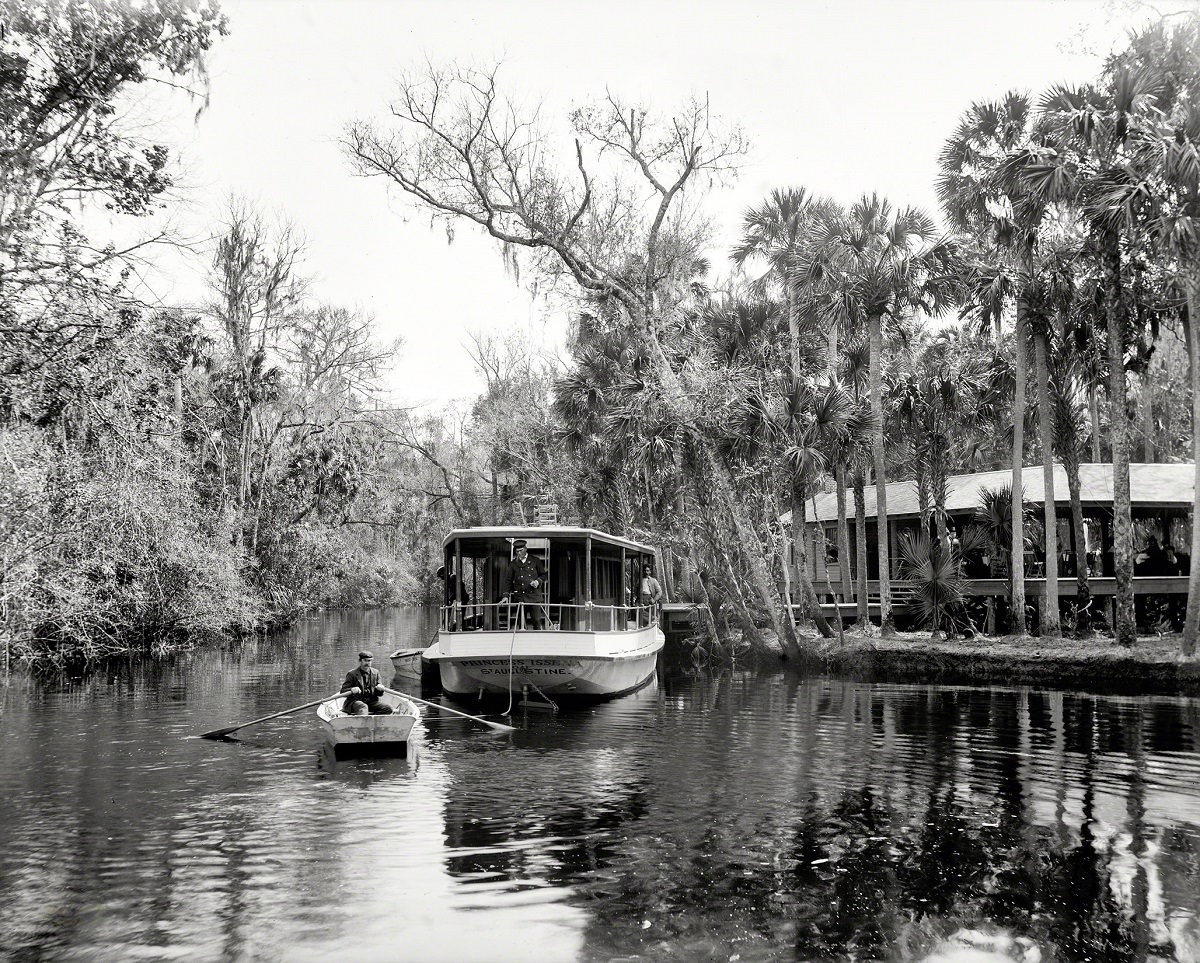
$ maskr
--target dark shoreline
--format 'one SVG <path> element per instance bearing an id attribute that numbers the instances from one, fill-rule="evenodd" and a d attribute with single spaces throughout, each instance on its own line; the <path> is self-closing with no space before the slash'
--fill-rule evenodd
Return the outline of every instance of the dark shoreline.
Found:
<path id="1" fill-rule="evenodd" d="M 810 654 L 815 667 L 834 675 L 885 681 L 977 685 L 1036 685 L 1087 690 L 1101 694 L 1127 694 L 1200 695 L 1200 659 L 1180 656 L 1178 636 L 1140 638 L 1136 647 L 1122 648 L 1110 638 L 1043 640 L 1039 638 L 979 638 L 968 641 L 931 640 L 927 633 L 903 633 L 897 638 L 887 640 L 848 634 L 846 647 L 815 649 Z"/>

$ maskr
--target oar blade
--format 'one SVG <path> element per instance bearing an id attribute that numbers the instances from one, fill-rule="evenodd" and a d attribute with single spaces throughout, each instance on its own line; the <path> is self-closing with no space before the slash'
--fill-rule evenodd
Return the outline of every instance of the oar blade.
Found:
<path id="1" fill-rule="evenodd" d="M 199 734 L 199 738 L 221 739 L 234 732 L 252 725 L 293 713 L 322 704 L 345 694 L 340 691 L 310 702 L 273 713 L 248 722 L 241 723 L 235 726 L 218 729 Z"/>
<path id="2" fill-rule="evenodd" d="M 215 739 L 222 739 L 241 728 L 241 726 L 234 726 L 210 731 L 198 734 L 198 738 Z"/>

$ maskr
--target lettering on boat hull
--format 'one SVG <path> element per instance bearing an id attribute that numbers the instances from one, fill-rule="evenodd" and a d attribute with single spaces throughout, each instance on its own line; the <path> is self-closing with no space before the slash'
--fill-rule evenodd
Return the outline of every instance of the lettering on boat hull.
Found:
<path id="1" fill-rule="evenodd" d="M 439 661 L 442 686 L 448 692 L 465 696 L 474 695 L 481 689 L 492 692 L 520 691 L 526 685 L 535 686 L 547 695 L 600 697 L 615 695 L 641 687 L 656 671 L 657 649 L 641 657 L 621 660 L 599 659 L 513 658 L 511 665 L 506 657 Z"/>

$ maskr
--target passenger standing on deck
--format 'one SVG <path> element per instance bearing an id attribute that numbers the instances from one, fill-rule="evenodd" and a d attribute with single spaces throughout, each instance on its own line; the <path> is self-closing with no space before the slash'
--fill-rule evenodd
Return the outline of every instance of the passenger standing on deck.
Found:
<path id="1" fill-rule="evenodd" d="M 358 653 L 359 662 L 358 667 L 348 673 L 340 691 L 348 694 L 343 711 L 348 714 L 358 715 L 371 714 L 392 714 L 392 707 L 381 701 L 380 697 L 384 691 L 381 681 L 380 673 L 373 666 L 373 653 L 365 650 Z"/>
<path id="2" fill-rule="evenodd" d="M 526 540 L 518 539 L 513 542 L 514 556 L 510 566 L 508 591 L 501 601 L 519 603 L 523 608 L 526 628 L 541 629 L 543 624 L 542 602 L 544 597 L 545 576 L 538 560 L 529 556 Z"/>
<path id="3" fill-rule="evenodd" d="M 445 582 L 444 593 L 445 604 L 452 604 L 457 601 L 461 605 L 466 606 L 470 604 L 470 595 L 465 586 L 461 584 L 459 577 L 456 572 L 451 572 L 448 577 L 444 566 L 439 566 L 436 573 L 437 577 Z"/>
<path id="4" fill-rule="evenodd" d="M 643 565 L 639 594 L 640 605 L 648 607 L 651 621 L 658 620 L 658 608 L 663 596 L 663 591 L 661 585 L 653 575 L 650 564 Z"/>

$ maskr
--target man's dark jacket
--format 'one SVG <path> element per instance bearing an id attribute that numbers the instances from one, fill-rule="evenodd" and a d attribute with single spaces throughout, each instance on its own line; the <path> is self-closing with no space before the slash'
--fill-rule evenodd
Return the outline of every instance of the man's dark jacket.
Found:
<path id="1" fill-rule="evenodd" d="M 348 673 L 340 691 L 346 692 L 355 687 L 359 687 L 362 691 L 361 695 L 349 697 L 353 699 L 358 699 L 370 706 L 378 701 L 382 687 L 380 672 L 373 667 L 362 668 L 358 667 Z"/>
<path id="2" fill-rule="evenodd" d="M 510 591 L 510 596 L 513 601 L 524 602 L 542 601 L 545 584 L 545 576 L 537 559 L 528 554 L 524 562 L 514 558 L 512 562 L 509 575 Z M 535 579 L 539 582 L 538 587 L 534 588 L 532 583 Z"/>

